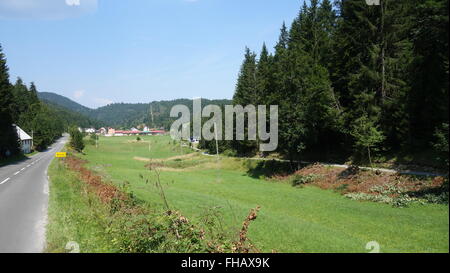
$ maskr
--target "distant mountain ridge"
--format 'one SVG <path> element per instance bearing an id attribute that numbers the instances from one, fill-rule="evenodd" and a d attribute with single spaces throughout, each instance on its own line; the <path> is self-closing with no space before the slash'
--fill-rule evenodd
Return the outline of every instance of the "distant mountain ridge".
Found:
<path id="1" fill-rule="evenodd" d="M 94 109 L 89 108 L 78 103 L 66 97 L 53 93 L 45 92 L 41 92 L 37 94 L 41 100 L 54 104 L 89 117 L 90 119 L 98 121 L 101 126 L 108 126 L 125 129 L 137 126 L 143 124 L 153 127 L 165 127 L 167 130 L 175 119 L 170 117 L 170 111 L 173 106 L 178 105 L 185 105 L 192 109 L 192 99 L 181 99 L 161 101 L 155 101 L 148 103 L 115 103 Z M 218 100 L 214 100 L 202 99 L 202 105 L 212 104 L 219 105 L 231 104 L 231 100 L 226 99 Z"/>
<path id="2" fill-rule="evenodd" d="M 61 106 L 67 109 L 80 113 L 84 114 L 88 114 L 92 109 L 91 109 L 76 102 L 64 96 L 49 92 L 38 92 L 38 96 L 40 100 Z"/>

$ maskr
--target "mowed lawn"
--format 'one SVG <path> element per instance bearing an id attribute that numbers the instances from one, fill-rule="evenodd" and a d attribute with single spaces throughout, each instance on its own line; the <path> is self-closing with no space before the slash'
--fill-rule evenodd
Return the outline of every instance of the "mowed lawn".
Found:
<path id="1" fill-rule="evenodd" d="M 165 161 L 161 169 L 161 178 L 170 207 L 178 210 L 191 219 L 200 219 L 208 209 L 214 208 L 222 213 L 220 217 L 224 229 L 237 234 L 242 223 L 252 207 L 261 206 L 257 219 L 250 224 L 249 238 L 263 252 L 369 252 L 365 245 L 372 240 L 378 242 L 382 252 L 449 252 L 449 208 L 444 205 L 416 205 L 406 208 L 394 208 L 389 205 L 349 200 L 337 193 L 323 190 L 313 187 L 295 188 L 286 183 L 253 178 L 248 176 L 241 160 L 223 157 L 219 162 L 216 158 L 198 154 L 193 156 Z M 136 142 L 134 137 L 101 138 L 99 147 L 87 145 L 83 158 L 87 159 L 91 168 L 119 185 L 126 181 L 130 183 L 129 189 L 140 199 L 154 206 L 162 206 L 162 201 L 152 183 L 147 183 L 139 175 L 154 181 L 155 173 L 145 168 L 145 158 L 157 160 L 192 153 L 189 149 L 181 147 L 166 136 L 151 137 L 143 137 L 143 142 Z"/>

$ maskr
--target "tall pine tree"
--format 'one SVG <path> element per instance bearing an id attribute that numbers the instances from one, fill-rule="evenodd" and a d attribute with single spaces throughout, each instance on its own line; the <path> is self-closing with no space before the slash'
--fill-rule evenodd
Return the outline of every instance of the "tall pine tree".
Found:
<path id="1" fill-rule="evenodd" d="M 1 44 L 0 47 L 0 159 L 12 155 L 19 153 L 19 145 L 18 138 L 16 130 L 13 125 L 13 119 L 11 114 L 13 107 L 13 97 L 11 85 L 9 81 L 9 75 L 5 57 L 2 51 Z"/>

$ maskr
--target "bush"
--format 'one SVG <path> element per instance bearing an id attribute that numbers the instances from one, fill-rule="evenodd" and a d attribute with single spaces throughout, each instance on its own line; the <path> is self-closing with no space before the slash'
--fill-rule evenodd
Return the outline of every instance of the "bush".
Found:
<path id="1" fill-rule="evenodd" d="M 96 144 L 97 136 L 96 134 L 90 134 L 89 143 L 90 145 L 94 145 Z"/>
<path id="2" fill-rule="evenodd" d="M 202 238 L 202 231 L 189 223 L 188 219 L 184 217 L 177 211 L 171 211 L 165 214 L 160 214 L 156 213 L 148 215 L 139 214 L 137 215 L 116 215 L 116 219 L 109 231 L 113 238 L 113 242 L 115 246 L 120 252 L 133 253 L 157 253 L 178 252 L 176 253 L 208 252 L 208 246 Z"/>
<path id="3" fill-rule="evenodd" d="M 307 184 L 309 184 L 315 181 L 318 177 L 318 175 L 312 175 L 314 174 L 306 175 L 295 174 L 291 176 L 290 181 L 293 187 L 301 187 Z"/>
<path id="4" fill-rule="evenodd" d="M 449 165 L 449 125 L 448 123 L 444 123 L 440 128 L 436 129 L 435 135 L 434 135 L 436 140 L 433 144 L 434 149 L 438 155 L 436 159 L 442 162 L 442 166 L 446 166 L 448 169 Z"/>
<path id="5" fill-rule="evenodd" d="M 346 197 L 353 200 L 364 201 L 369 201 L 382 203 L 389 204 L 393 204 L 394 199 L 388 196 L 384 195 L 373 194 L 361 193 L 349 193 L 344 195 Z"/>
<path id="6" fill-rule="evenodd" d="M 77 128 L 73 127 L 72 127 L 70 131 L 70 145 L 74 150 L 78 152 L 82 152 L 82 151 L 85 147 L 83 139 L 83 135 Z"/>

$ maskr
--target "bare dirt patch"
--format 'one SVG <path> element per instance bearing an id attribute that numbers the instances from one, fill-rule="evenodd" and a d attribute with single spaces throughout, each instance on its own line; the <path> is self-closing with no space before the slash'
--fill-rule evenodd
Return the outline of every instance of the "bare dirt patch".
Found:
<path id="1" fill-rule="evenodd" d="M 127 199 L 127 196 L 116 188 L 115 186 L 110 184 L 103 181 L 101 176 L 95 174 L 84 166 L 87 162 L 81 159 L 71 156 L 70 156 L 65 159 L 65 163 L 68 168 L 78 173 L 80 179 L 84 182 L 89 185 L 90 190 L 92 190 L 100 199 L 104 203 L 109 203 L 115 198 L 124 201 Z"/>
<path id="2" fill-rule="evenodd" d="M 189 154 L 175 156 L 167 158 L 159 159 L 160 158 L 155 159 L 142 157 L 133 157 L 134 160 L 145 162 L 162 162 L 174 160 L 181 159 L 188 159 L 194 157 L 198 155 L 198 153 L 191 153 Z"/>
<path id="3" fill-rule="evenodd" d="M 412 176 L 403 175 L 378 172 L 374 171 L 362 170 L 355 166 L 345 169 L 326 166 L 319 164 L 315 164 L 303 168 L 297 171 L 294 175 L 307 176 L 314 176 L 312 184 L 324 189 L 329 189 L 338 190 L 344 194 L 349 193 L 373 193 L 372 189 L 377 186 L 384 186 L 394 184 L 399 186 L 411 192 L 416 192 L 430 190 L 442 187 L 445 182 L 445 177 L 425 178 L 420 178 Z"/>

